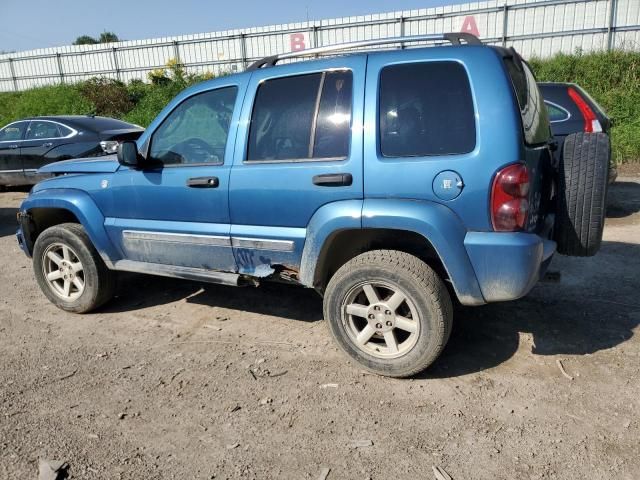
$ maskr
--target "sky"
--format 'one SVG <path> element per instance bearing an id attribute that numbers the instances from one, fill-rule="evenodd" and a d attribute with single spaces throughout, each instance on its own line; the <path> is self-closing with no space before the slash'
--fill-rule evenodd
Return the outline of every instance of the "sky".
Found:
<path id="1" fill-rule="evenodd" d="M 465 3 L 465 0 L 249 0 L 233 0 L 224 2 L 215 0 L 48 0 L 0 0 L 0 51 L 17 51 L 68 45 L 81 35 L 99 36 L 102 31 L 112 31 L 122 39 L 131 40 L 179 35 L 310 20 L 432 7 L 457 3 Z"/>

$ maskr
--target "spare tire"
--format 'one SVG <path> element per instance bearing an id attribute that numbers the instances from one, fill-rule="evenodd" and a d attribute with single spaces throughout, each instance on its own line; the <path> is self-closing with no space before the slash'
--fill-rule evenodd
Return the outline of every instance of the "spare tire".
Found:
<path id="1" fill-rule="evenodd" d="M 570 256 L 594 256 L 599 249 L 602 239 L 606 208 L 606 198 L 610 153 L 609 136 L 604 133 L 585 133 L 581 132 L 567 136 L 564 142 L 559 168 L 557 200 L 558 204 L 555 226 L 555 237 L 558 253 Z"/>

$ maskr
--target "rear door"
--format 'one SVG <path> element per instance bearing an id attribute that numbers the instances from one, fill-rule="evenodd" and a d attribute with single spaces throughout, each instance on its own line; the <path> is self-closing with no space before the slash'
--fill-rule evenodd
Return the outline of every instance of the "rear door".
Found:
<path id="1" fill-rule="evenodd" d="M 324 205 L 344 200 L 363 198 L 362 148 L 362 121 L 366 56 L 358 56 L 287 65 L 253 71 L 244 105 L 236 145 L 236 156 L 230 179 L 230 194 L 231 236 L 240 272 L 261 275 L 260 268 L 274 264 L 299 265 L 307 227 L 314 213 Z"/>

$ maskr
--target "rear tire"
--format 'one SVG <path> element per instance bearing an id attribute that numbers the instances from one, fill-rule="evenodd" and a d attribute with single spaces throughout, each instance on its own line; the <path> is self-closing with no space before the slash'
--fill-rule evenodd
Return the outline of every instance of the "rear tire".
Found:
<path id="1" fill-rule="evenodd" d="M 452 305 L 450 296 L 443 282 L 431 268 L 418 258 L 404 252 L 389 250 L 375 250 L 358 255 L 340 268 L 329 281 L 324 298 L 324 315 L 333 336 L 343 351 L 366 369 L 378 374 L 393 377 L 406 377 L 414 375 L 431 365 L 441 353 L 450 335 L 452 324 Z"/>
<path id="2" fill-rule="evenodd" d="M 606 197 L 609 169 L 610 150 L 609 137 L 603 133 L 585 133 L 581 132 L 570 135 L 565 139 L 559 168 L 558 195 L 558 208 L 555 227 L 555 237 L 558 253 L 570 256 L 594 256 L 600 248 L 603 232 L 606 209 Z"/>
<path id="3" fill-rule="evenodd" d="M 116 273 L 108 269 L 81 225 L 74 223 L 65 223 L 48 228 L 39 235 L 34 245 L 33 262 L 35 276 L 41 290 L 54 305 L 63 310 L 76 313 L 85 313 L 101 306 L 113 297 L 116 283 Z"/>

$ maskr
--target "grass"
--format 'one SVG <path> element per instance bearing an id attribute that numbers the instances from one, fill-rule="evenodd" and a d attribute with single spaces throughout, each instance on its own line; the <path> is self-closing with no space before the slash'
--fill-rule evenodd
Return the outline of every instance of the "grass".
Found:
<path id="1" fill-rule="evenodd" d="M 529 62 L 534 68 L 538 81 L 574 82 L 583 87 L 604 109 L 610 117 L 614 119 L 614 127 L 611 132 L 613 157 L 617 164 L 640 161 L 640 52 L 611 51 L 586 54 L 579 53 L 572 55 L 561 54 L 546 60 L 533 59 Z"/>
<path id="2" fill-rule="evenodd" d="M 180 64 L 170 60 L 166 69 L 152 72 L 151 83 L 135 81 L 125 85 L 119 82 L 93 79 L 79 84 L 48 86 L 15 93 L 0 93 L 0 125 L 29 116 L 63 114 L 106 114 L 146 127 L 169 101 L 180 91 L 190 85 L 212 77 L 208 75 L 196 76 L 186 74 Z M 640 52 L 613 51 L 584 54 L 579 52 L 573 55 L 561 54 L 548 59 L 530 59 L 531 64 L 539 81 L 577 82 L 602 106 L 615 123 L 612 132 L 612 149 L 615 163 L 640 162 Z"/>

